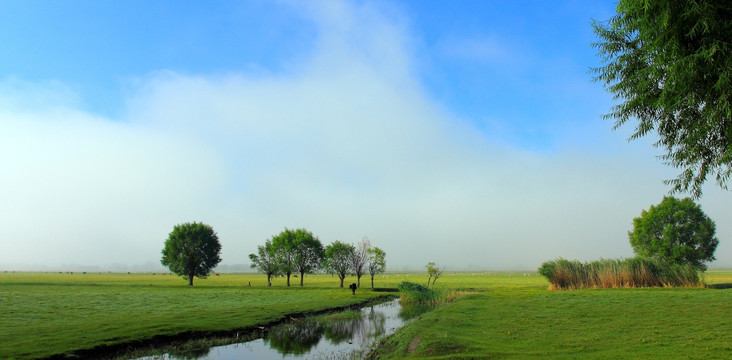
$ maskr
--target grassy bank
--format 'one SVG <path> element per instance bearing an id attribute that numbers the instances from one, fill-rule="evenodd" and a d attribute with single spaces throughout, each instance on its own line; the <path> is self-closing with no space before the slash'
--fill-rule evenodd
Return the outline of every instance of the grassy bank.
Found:
<path id="1" fill-rule="evenodd" d="M 516 359 L 531 358 L 554 359 L 682 359 L 727 359 L 732 352 L 732 271 L 710 271 L 705 275 L 710 288 L 590 289 L 568 292 L 546 291 L 548 282 L 536 282 L 535 277 L 507 276 L 478 276 L 473 278 L 480 293 L 466 296 L 424 315 L 383 342 L 372 356 L 376 358 L 391 359 L 414 358 Z M 447 277 L 443 285 L 450 287 L 463 281 L 451 282 Z"/>
<path id="2" fill-rule="evenodd" d="M 224 275 L 196 281 L 192 288 L 178 277 L 146 274 L 133 275 L 123 274 L 39 274 L 1 273 L 0 278 L 0 312 L 3 316 L 0 326 L 0 358 L 38 358 L 106 345 L 142 340 L 161 335 L 172 335 L 195 331 L 220 331 L 242 328 L 278 320 L 288 314 L 317 311 L 361 302 L 384 294 L 368 291 L 358 291 L 354 297 L 348 289 L 339 289 L 337 280 L 325 275 L 306 277 L 305 288 L 287 288 L 277 282 L 272 288 L 266 288 L 263 275 Z"/>

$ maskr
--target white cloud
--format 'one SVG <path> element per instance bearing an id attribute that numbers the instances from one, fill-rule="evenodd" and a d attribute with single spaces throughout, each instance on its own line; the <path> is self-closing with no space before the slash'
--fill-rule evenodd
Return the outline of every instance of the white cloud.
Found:
<path id="1" fill-rule="evenodd" d="M 164 239 L 176 223 L 201 220 L 212 225 L 221 237 L 225 263 L 244 263 L 249 252 L 285 227 L 306 227 L 327 243 L 337 239 L 356 243 L 364 234 L 386 251 L 391 268 L 435 261 L 455 268 L 468 265 L 493 268 L 536 267 L 542 261 L 560 256 L 585 259 L 632 255 L 626 238 L 632 219 L 651 204 L 659 202 L 666 190 L 660 181 L 673 175 L 640 147 L 627 145 L 612 134 L 585 133 L 611 148 L 593 149 L 568 145 L 554 153 L 534 153 L 491 143 L 428 98 L 410 72 L 409 36 L 398 19 L 380 17 L 378 9 L 340 3 L 332 8 L 314 6 L 309 14 L 319 26 L 322 39 L 315 54 L 290 74 L 263 75 L 189 76 L 163 71 L 144 78 L 123 119 L 106 119 L 69 108 L 12 110 L 0 113 L 0 151 L 4 174 L 0 179 L 0 216 L 6 224 L 0 228 L 1 263 L 94 264 L 126 263 L 135 264 L 158 260 Z M 710 188 L 709 214 L 717 219 L 721 239 L 732 236 L 732 229 L 720 223 L 729 214 L 729 194 Z M 732 263 L 732 250 L 720 247 L 718 257 Z"/>

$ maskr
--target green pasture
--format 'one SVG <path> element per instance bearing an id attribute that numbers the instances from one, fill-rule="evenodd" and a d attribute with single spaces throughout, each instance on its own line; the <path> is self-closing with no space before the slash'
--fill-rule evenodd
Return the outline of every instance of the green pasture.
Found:
<path id="1" fill-rule="evenodd" d="M 328 275 L 306 276 L 304 288 L 284 286 L 284 279 L 277 279 L 271 288 L 267 288 L 265 276 L 257 274 L 233 275 L 225 274 L 203 280 L 196 279 L 193 287 L 188 286 L 186 280 L 172 275 L 132 274 L 80 274 L 0 273 L 0 359 L 15 358 L 19 359 L 45 357 L 99 346 L 150 338 L 156 335 L 172 335 L 190 331 L 216 331 L 242 328 L 278 320 L 288 314 L 315 311 L 358 303 L 386 294 L 372 291 L 358 291 L 354 297 L 348 289 L 338 289 L 338 279 Z"/>
<path id="2" fill-rule="evenodd" d="M 569 291 L 546 291 L 548 283 L 534 277 L 520 277 L 515 274 L 493 277 L 483 275 L 476 278 L 489 282 L 476 281 L 476 293 L 468 295 L 425 314 L 383 342 L 372 355 L 373 358 L 394 359 L 412 358 L 417 359 L 522 359 L 529 358 L 552 359 L 732 359 L 732 271 L 708 271 L 705 276 L 708 288 L 590 289 Z M 449 277 L 442 283 L 445 287 L 468 288 L 466 276 L 456 276 L 454 283 Z"/>
<path id="3" fill-rule="evenodd" d="M 547 291 L 548 282 L 534 272 L 501 272 L 445 273 L 437 282 L 437 289 L 466 291 L 470 294 L 423 315 L 383 343 L 376 355 L 381 358 L 692 358 L 729 358 L 732 348 L 732 271 L 709 271 L 704 280 L 716 288 L 579 290 L 575 291 Z M 116 274 L 0 273 L 0 358 L 21 359 L 44 357 L 100 346 L 192 331 L 216 331 L 241 328 L 278 320 L 289 314 L 322 310 L 365 301 L 385 294 L 369 291 L 369 278 L 362 278 L 362 288 L 354 297 L 348 289 L 338 289 L 338 278 L 327 275 L 305 276 L 305 288 L 286 287 L 284 278 L 274 278 L 272 288 L 265 287 L 266 277 L 260 274 L 225 274 L 203 280 L 196 279 L 192 288 L 180 277 L 157 274 Z M 377 275 L 376 288 L 395 288 L 403 280 L 426 284 L 427 274 L 410 273 Z M 356 281 L 350 276 L 345 284 Z"/>

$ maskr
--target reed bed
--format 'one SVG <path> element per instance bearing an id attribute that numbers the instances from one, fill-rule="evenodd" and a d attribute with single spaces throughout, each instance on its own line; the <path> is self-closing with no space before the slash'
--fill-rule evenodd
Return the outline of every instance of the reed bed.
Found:
<path id="1" fill-rule="evenodd" d="M 562 259 L 550 261 L 543 263 L 538 272 L 549 280 L 550 284 L 549 289 L 565 290 L 589 288 L 624 288 L 647 287 L 696 287 L 704 285 L 699 271 L 691 265 L 672 264 L 658 260 L 636 257 L 624 259 L 603 259 L 587 263 Z"/>

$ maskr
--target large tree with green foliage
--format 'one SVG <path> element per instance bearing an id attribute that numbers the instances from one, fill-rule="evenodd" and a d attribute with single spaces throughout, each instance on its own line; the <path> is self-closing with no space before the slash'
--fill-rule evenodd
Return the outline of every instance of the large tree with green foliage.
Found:
<path id="1" fill-rule="evenodd" d="M 385 259 L 386 253 L 381 249 L 377 247 L 372 247 L 367 250 L 368 256 L 368 271 L 370 275 L 371 281 L 371 288 L 374 289 L 374 278 L 377 273 L 383 273 L 386 269 L 386 263 Z"/>
<path id="2" fill-rule="evenodd" d="M 641 216 L 633 219 L 633 231 L 628 233 L 632 247 L 636 254 L 643 257 L 659 259 L 671 263 L 691 265 L 701 270 L 707 269 L 704 263 L 715 260 L 714 253 L 718 244 L 718 240 L 715 236 L 715 223 L 702 211 L 701 207 L 689 198 L 679 200 L 673 197 L 664 197 L 663 201 L 659 204 L 641 212 Z"/>
<path id="3" fill-rule="evenodd" d="M 205 278 L 221 260 L 220 256 L 221 248 L 217 235 L 211 226 L 201 223 L 194 222 L 176 225 L 166 241 L 163 249 L 161 263 L 169 268 L 173 273 L 188 278 L 190 287 L 192 286 L 194 276 L 201 278 Z"/>
<path id="4" fill-rule="evenodd" d="M 726 189 L 732 170 L 732 1 L 708 0 L 618 0 L 617 14 L 607 22 L 594 22 L 593 27 L 599 39 L 595 46 L 604 63 L 601 67 L 594 69 L 595 80 L 602 82 L 620 103 L 612 108 L 606 117 L 615 119 L 615 130 L 632 119 L 639 121 L 630 139 L 638 139 L 656 130 L 659 139 L 655 146 L 665 148 L 666 154 L 661 157 L 667 164 L 682 170 L 678 178 L 666 181 L 673 192 L 690 191 L 697 198 L 702 195 L 701 187 L 709 175 L 714 175 L 719 186 Z"/>
<path id="5" fill-rule="evenodd" d="M 259 271 L 266 274 L 267 278 L 267 286 L 271 286 L 271 277 L 280 273 L 280 268 L 276 252 L 271 240 L 267 240 L 264 245 L 257 246 L 258 253 L 249 255 L 251 263 L 251 268 L 255 268 Z"/>
<path id="6" fill-rule="evenodd" d="M 347 275 L 352 269 L 352 259 L 355 252 L 355 248 L 353 245 L 341 242 L 337 240 L 326 247 L 325 252 L 324 268 L 330 273 L 338 275 L 340 282 L 340 286 L 342 289 L 344 280 Z"/>
<path id="7" fill-rule="evenodd" d="M 285 228 L 282 232 L 271 239 L 277 257 L 277 261 L 280 268 L 280 272 L 286 276 L 286 281 L 288 288 L 290 285 L 290 280 L 291 274 L 295 272 L 296 270 L 295 264 L 297 252 L 296 245 L 296 235 L 294 230 Z"/>
<path id="8" fill-rule="evenodd" d="M 295 248 L 294 268 L 300 275 L 300 286 L 302 287 L 304 283 L 304 278 L 305 274 L 311 274 L 318 270 L 322 264 L 324 257 L 324 249 L 322 244 L 319 239 L 310 232 L 304 229 L 297 229 L 295 232 Z"/>

